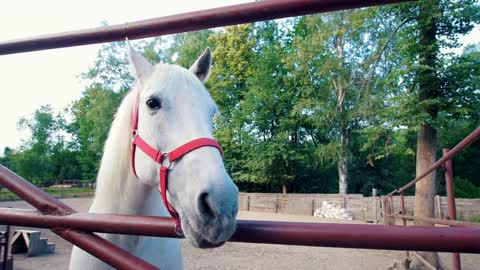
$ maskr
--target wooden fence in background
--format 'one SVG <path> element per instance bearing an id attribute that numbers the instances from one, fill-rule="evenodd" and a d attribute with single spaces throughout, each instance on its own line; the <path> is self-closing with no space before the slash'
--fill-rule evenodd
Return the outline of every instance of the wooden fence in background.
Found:
<path id="1" fill-rule="evenodd" d="M 346 195 L 332 194 L 287 194 L 265 193 L 239 193 L 239 210 L 244 211 L 251 211 L 293 214 L 313 215 L 314 210 L 321 207 L 322 201 L 333 202 L 351 212 L 354 218 L 367 221 L 380 221 L 382 206 L 380 202 L 380 197 L 366 197 L 361 194 L 350 194 Z M 480 199 L 456 199 L 457 209 L 457 218 L 460 220 L 467 220 L 475 216 L 480 216 Z M 447 214 L 447 199 L 443 196 L 435 196 L 435 218 L 444 218 Z M 405 196 L 406 210 L 407 214 L 413 214 L 414 196 Z M 394 199 L 395 209 L 400 209 L 400 200 L 395 195 Z"/>

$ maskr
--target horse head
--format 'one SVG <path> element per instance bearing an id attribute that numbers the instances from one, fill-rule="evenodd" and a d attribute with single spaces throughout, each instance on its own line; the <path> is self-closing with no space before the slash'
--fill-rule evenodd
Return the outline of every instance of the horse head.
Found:
<path id="1" fill-rule="evenodd" d="M 206 138 L 213 141 L 213 116 L 218 110 L 212 98 L 203 83 L 208 77 L 211 64 L 211 55 L 208 47 L 204 52 L 188 70 L 179 66 L 159 63 L 155 65 L 150 64 L 145 58 L 129 47 L 129 59 L 131 71 L 136 80 L 136 86 L 130 94 L 136 95 L 136 108 L 131 111 L 138 125 L 134 133 L 153 149 L 167 153 L 199 138 Z M 215 147 L 206 146 L 195 149 L 173 161 L 158 159 L 136 148 L 132 162 L 134 171 L 141 182 L 154 188 L 159 189 L 160 165 L 168 166 L 168 182 L 166 190 L 166 200 L 177 213 L 185 236 L 194 246 L 202 248 L 214 247 L 222 244 L 234 233 L 238 208 L 238 189 L 226 171 L 223 163 L 221 151 Z"/>

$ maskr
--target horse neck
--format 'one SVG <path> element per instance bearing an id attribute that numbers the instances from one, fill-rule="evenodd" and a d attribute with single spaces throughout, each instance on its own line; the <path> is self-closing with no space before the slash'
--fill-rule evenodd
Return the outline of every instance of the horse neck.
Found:
<path id="1" fill-rule="evenodd" d="M 131 132 L 132 126 L 131 117 L 135 100 L 134 89 L 124 99 L 117 112 L 113 122 L 105 145 L 101 163 L 97 177 L 97 184 L 94 201 L 90 211 L 95 212 L 121 214 L 144 215 L 157 215 L 166 216 L 167 212 L 156 189 L 152 187 L 142 184 L 134 175 L 130 163 L 130 152 Z"/>

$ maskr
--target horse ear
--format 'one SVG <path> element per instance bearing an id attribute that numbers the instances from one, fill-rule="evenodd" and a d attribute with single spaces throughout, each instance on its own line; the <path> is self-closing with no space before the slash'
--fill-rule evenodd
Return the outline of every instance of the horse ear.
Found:
<path id="1" fill-rule="evenodd" d="M 203 82 L 207 80 L 210 71 L 211 63 L 211 54 L 210 49 L 208 46 L 202 54 L 195 62 L 190 68 L 189 70 L 197 76 L 199 80 Z"/>
<path id="2" fill-rule="evenodd" d="M 147 61 L 142 55 L 133 49 L 128 39 L 126 41 L 128 45 L 128 56 L 130 67 L 130 71 L 135 78 L 139 79 L 145 76 L 150 73 L 152 68 L 152 64 Z"/>

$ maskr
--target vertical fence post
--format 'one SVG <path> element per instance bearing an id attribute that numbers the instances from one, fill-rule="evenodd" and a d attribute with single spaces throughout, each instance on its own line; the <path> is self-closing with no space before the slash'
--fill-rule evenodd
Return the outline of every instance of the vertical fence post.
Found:
<path id="1" fill-rule="evenodd" d="M 401 207 L 402 215 L 406 215 L 406 211 L 404 197 L 404 193 L 402 192 L 400 193 Z M 403 216 L 402 220 L 403 222 L 403 226 L 404 226 L 408 225 L 406 224 L 406 220 Z"/>
<path id="2" fill-rule="evenodd" d="M 372 188 L 372 203 L 373 219 L 375 224 L 379 223 L 378 222 L 377 209 L 377 190 L 378 189 Z"/>
<path id="3" fill-rule="evenodd" d="M 395 210 L 393 198 L 393 194 L 391 197 L 390 195 L 390 200 L 391 212 L 390 210 L 391 214 L 390 212 L 392 219 L 392 225 L 395 225 L 396 222 L 395 217 Z"/>
<path id="4" fill-rule="evenodd" d="M 442 219 L 442 212 L 441 197 L 438 195 L 435 196 L 436 208 L 435 206 L 436 210 L 436 217 L 440 219 Z"/>
<path id="5" fill-rule="evenodd" d="M 401 207 L 402 215 L 405 216 L 406 214 L 406 210 L 404 196 L 404 192 L 401 192 L 400 195 Z M 407 223 L 405 217 L 402 218 L 403 224 L 403 226 L 407 226 Z M 406 257 L 407 261 L 409 260 L 410 256 L 410 254 L 408 250 L 406 252 Z"/>
<path id="6" fill-rule="evenodd" d="M 278 211 L 278 209 L 277 196 L 275 193 L 274 198 L 274 203 L 275 213 L 279 212 Z"/>
<path id="7" fill-rule="evenodd" d="M 10 241 L 10 225 L 6 225 L 5 242 L 4 254 L 3 259 L 3 269 L 5 270 L 9 269 L 8 266 L 9 265 L 8 262 L 10 250 L 9 251 Z"/>
<path id="8" fill-rule="evenodd" d="M 315 212 L 315 200 L 313 197 L 312 202 L 312 216 L 314 216 Z"/>
<path id="9" fill-rule="evenodd" d="M 247 198 L 247 211 L 250 211 L 250 195 L 248 195 Z"/>
<path id="10" fill-rule="evenodd" d="M 381 215 L 381 218 L 383 218 L 383 221 L 384 225 L 387 225 L 386 218 L 386 208 L 385 201 L 382 195 L 380 198 Z"/>
<path id="11" fill-rule="evenodd" d="M 444 167 L 446 186 L 447 196 L 448 210 L 449 220 L 456 220 L 456 211 L 455 198 L 454 183 L 452 167 L 452 162 L 453 161 L 449 160 L 445 162 Z M 452 270 L 460 270 L 461 268 L 460 253 L 452 253 Z M 451 150 L 447 148 L 443 148 L 443 155 L 445 155 Z"/>
<path id="12" fill-rule="evenodd" d="M 366 221 L 366 211 L 365 202 L 365 198 L 362 194 L 361 200 L 362 206 L 362 215 L 363 221 Z"/>

